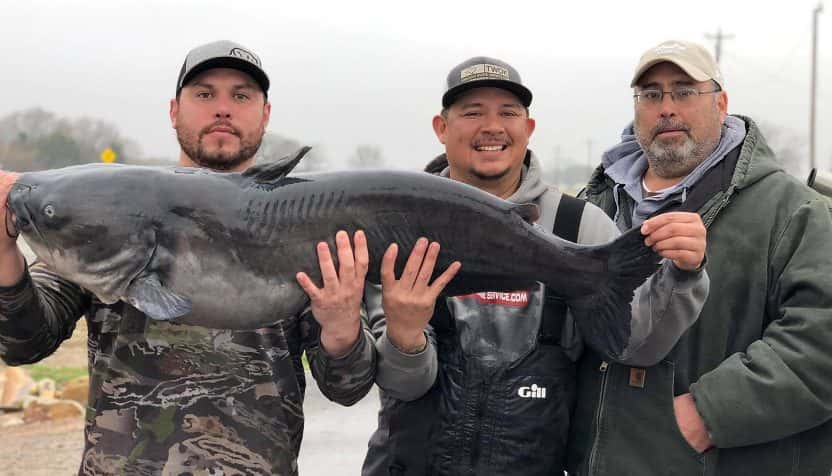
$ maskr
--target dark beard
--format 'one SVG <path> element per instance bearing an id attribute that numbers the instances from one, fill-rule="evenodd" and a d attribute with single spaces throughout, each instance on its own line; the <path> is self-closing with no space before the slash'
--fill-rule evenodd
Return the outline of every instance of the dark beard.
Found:
<path id="1" fill-rule="evenodd" d="M 481 173 L 473 169 L 469 172 L 480 181 L 497 181 L 503 178 L 509 174 L 510 170 L 511 169 L 507 168 L 503 171 L 495 174 L 486 175 Z"/>
<path id="2" fill-rule="evenodd" d="M 226 171 L 234 169 L 254 157 L 261 144 L 262 138 L 262 134 L 255 143 L 247 141 L 238 135 L 240 137 L 241 145 L 239 150 L 236 154 L 230 155 L 220 152 L 212 154 L 207 153 L 203 148 L 201 139 L 203 134 L 194 142 L 191 137 L 183 135 L 177 128 L 177 138 L 181 148 L 190 159 L 198 166 L 218 171 Z"/>

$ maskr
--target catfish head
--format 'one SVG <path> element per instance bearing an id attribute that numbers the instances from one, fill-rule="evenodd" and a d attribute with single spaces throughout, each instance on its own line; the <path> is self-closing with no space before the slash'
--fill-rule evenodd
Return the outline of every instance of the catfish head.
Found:
<path id="1" fill-rule="evenodd" d="M 22 234 L 39 259 L 60 275 L 88 289 L 106 303 L 114 302 L 124 295 L 129 285 L 146 267 L 153 257 L 156 243 L 154 220 L 158 208 L 151 186 L 153 182 L 152 171 L 132 168 L 128 171 L 116 165 L 96 164 L 22 174 L 10 190 L 7 206 L 11 212 L 13 228 Z"/>

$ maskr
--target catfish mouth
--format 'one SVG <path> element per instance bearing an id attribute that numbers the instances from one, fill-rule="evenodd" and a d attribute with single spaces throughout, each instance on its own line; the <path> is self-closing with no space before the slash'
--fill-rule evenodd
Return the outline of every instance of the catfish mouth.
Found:
<path id="1" fill-rule="evenodd" d="M 34 251 L 38 258 L 51 266 L 55 266 L 57 258 L 56 254 L 62 254 L 61 250 L 52 245 L 43 232 L 37 227 L 34 215 L 27 204 L 29 195 L 37 186 L 21 183 L 15 183 L 10 190 L 6 203 L 6 232 L 9 237 L 17 239 L 22 233 L 29 247 Z"/>
<path id="2" fill-rule="evenodd" d="M 16 238 L 22 233 L 26 235 L 33 236 L 43 243 L 48 247 L 49 244 L 45 237 L 38 229 L 33 219 L 33 215 L 26 204 L 25 198 L 25 194 L 29 193 L 34 187 L 24 184 L 15 184 L 9 193 L 9 196 L 6 202 L 6 231 L 9 237 Z"/>

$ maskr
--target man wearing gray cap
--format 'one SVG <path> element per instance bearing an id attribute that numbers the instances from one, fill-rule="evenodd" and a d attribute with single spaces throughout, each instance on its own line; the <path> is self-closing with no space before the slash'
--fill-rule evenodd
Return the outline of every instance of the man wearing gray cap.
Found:
<path id="1" fill-rule="evenodd" d="M 393 271 L 395 251 L 383 257 L 381 288 L 370 286 L 366 294 L 369 320 L 377 339 L 378 362 L 376 376 L 382 403 L 377 431 L 372 436 L 363 470 L 364 476 L 389 475 L 549 475 L 561 473 L 574 393 L 574 360 L 580 355 L 584 340 L 612 358 L 647 366 L 664 356 L 695 318 L 707 292 L 707 275 L 700 269 L 705 247 L 705 230 L 698 214 L 679 213 L 657 218 L 645 225 L 646 240 L 668 258 L 655 275 L 635 292 L 629 340 L 620 353 L 603 346 L 603 336 L 581 336 L 565 304 L 549 297 L 541 283 L 511 292 L 486 292 L 437 300 L 441 286 L 429 282 L 440 244 L 421 239 L 398 280 Z M 584 244 L 604 243 L 619 235 L 614 223 L 596 207 L 566 195 L 542 182 L 541 163 L 527 147 L 536 122 L 528 115 L 533 95 L 512 66 L 495 58 L 474 57 L 450 70 L 440 113 L 433 118 L 433 129 L 446 151 L 427 166 L 428 172 L 460 181 L 516 203 L 535 203 L 541 209 L 539 225 L 569 240 Z"/>
<path id="2" fill-rule="evenodd" d="M 724 76 L 710 54 L 698 44 L 669 40 L 650 49 L 640 59 L 633 78 L 635 120 L 623 130 L 622 142 L 605 152 L 585 191 L 586 198 L 614 218 L 621 229 L 637 226 L 659 210 L 678 209 L 700 212 L 708 229 L 707 268 L 711 281 L 711 290 L 697 323 L 686 332 L 666 359 L 648 369 L 616 364 L 590 351 L 579 362 L 577 403 L 570 438 L 569 475 L 582 476 L 671 474 L 676 475 L 829 475 L 832 470 L 832 358 L 832 223 L 828 202 L 782 170 L 755 123 L 748 116 L 728 115 Z"/>
<path id="3" fill-rule="evenodd" d="M 357 232 L 353 254 L 347 234 L 341 231 L 336 238 L 340 267 L 336 273 L 327 247 L 318 245 L 322 275 L 337 286 L 318 289 L 305 275 L 298 280 L 312 296 L 310 309 L 277 325 L 252 331 L 217 330 L 153 320 L 122 301 L 108 306 L 77 285 L 62 278 L 39 262 L 27 268 L 14 240 L 4 227 L 0 232 L 0 358 L 12 365 L 35 362 L 51 354 L 72 332 L 78 319 L 85 314 L 88 328 L 90 383 L 84 451 L 78 474 L 95 475 L 266 474 L 297 475 L 297 458 L 303 431 L 302 405 L 306 382 L 301 356 L 305 350 L 313 375 L 324 394 L 342 404 L 351 404 L 365 394 L 372 384 L 373 335 L 363 332 L 359 314 L 367 263 L 366 239 Z M 268 78 L 257 55 L 240 45 L 225 40 L 199 46 L 188 53 L 177 80 L 175 98 L 170 101 L 170 117 L 181 147 L 178 165 L 239 172 L 252 165 L 269 119 Z M 1 187 L 0 200 L 4 201 L 9 187 Z M 4 209 L 0 223 L 6 224 Z"/>

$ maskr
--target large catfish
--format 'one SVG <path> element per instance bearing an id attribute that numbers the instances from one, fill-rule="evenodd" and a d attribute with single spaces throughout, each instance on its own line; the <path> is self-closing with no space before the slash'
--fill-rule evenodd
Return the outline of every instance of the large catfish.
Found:
<path id="1" fill-rule="evenodd" d="M 40 259 L 62 276 L 86 288 L 107 304 L 122 299 L 153 318 L 211 327 L 245 329 L 261 327 L 302 311 L 309 299 L 294 278 L 299 270 L 321 283 L 315 243 L 326 240 L 334 250 L 333 237 L 338 230 L 364 230 L 368 239 L 370 260 L 369 281 L 379 283 L 380 259 L 389 243 L 400 244 L 398 271 L 416 240 L 423 236 L 442 244 L 436 273 L 458 259 L 463 266 L 445 291 L 447 295 L 520 289 L 537 281 L 544 283 L 552 295 L 568 302 L 582 330 L 597 338 L 604 335 L 620 348 L 629 336 L 631 299 L 635 288 L 657 269 L 660 259 L 644 242 L 637 228 L 603 246 L 582 246 L 560 239 L 532 224 L 538 214 L 535 204 L 513 204 L 462 183 L 421 172 L 361 171 L 286 176 L 308 149 L 277 162 L 255 166 L 243 173 L 219 173 L 194 168 L 88 165 L 21 174 L 11 190 L 8 202 L 14 224 Z"/>

